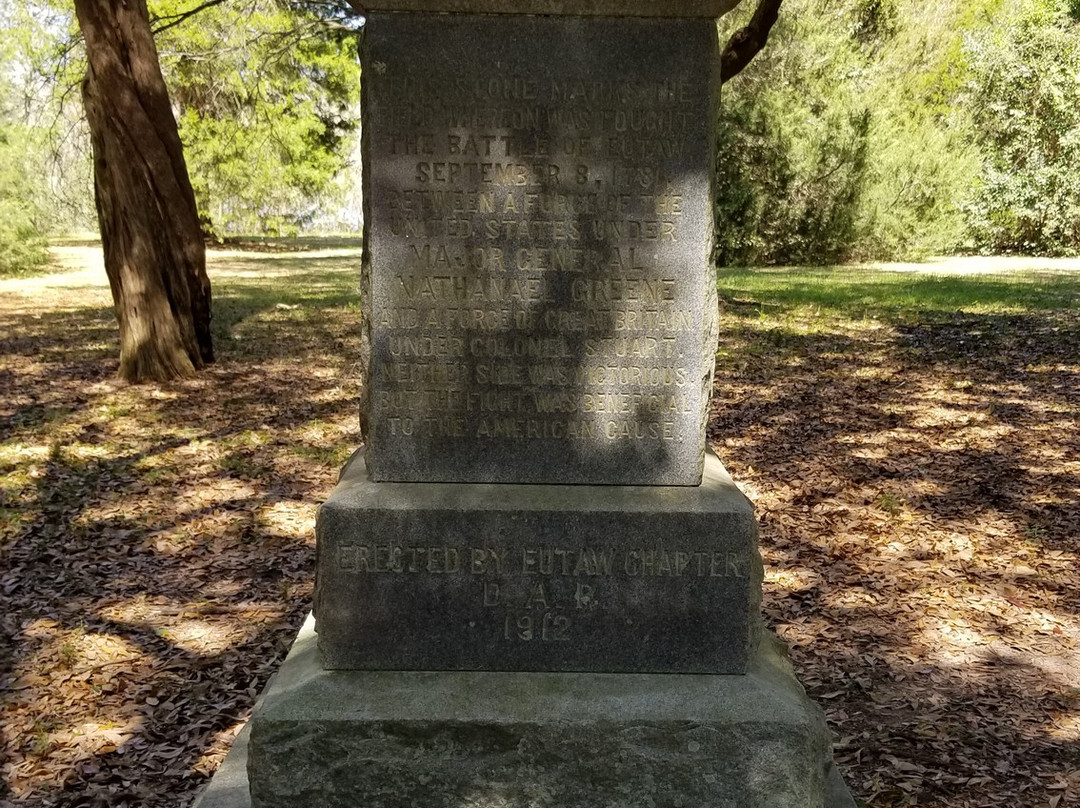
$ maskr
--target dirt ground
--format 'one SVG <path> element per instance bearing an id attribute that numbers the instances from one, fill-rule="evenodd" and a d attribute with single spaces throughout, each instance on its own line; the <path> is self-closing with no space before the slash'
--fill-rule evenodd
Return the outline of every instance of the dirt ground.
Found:
<path id="1" fill-rule="evenodd" d="M 297 253 L 210 251 L 218 363 L 193 381 L 130 388 L 116 381 L 116 326 L 96 246 L 57 247 L 54 273 L 0 284 L 0 806 L 187 807 L 217 766 L 310 606 L 314 513 L 357 443 L 358 250 L 343 248 Z M 1080 803 L 1080 324 L 1075 305 L 1034 311 L 1011 307 L 858 314 L 788 309 L 751 294 L 731 294 L 722 305 L 721 351 L 708 435 L 716 451 L 757 507 L 767 571 L 764 609 L 768 623 L 788 644 L 801 680 L 827 711 L 841 769 L 856 797 L 869 806 L 1057 808 Z M 1080 263 L 949 259 L 917 270 L 964 277 L 1032 270 L 1070 276 Z"/>

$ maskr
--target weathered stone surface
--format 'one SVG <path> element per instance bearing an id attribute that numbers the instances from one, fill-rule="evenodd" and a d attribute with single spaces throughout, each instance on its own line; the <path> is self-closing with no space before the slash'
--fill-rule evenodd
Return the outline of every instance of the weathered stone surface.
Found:
<path id="1" fill-rule="evenodd" d="M 381 11 L 401 12 L 460 13 L 631 17 L 718 17 L 737 6 L 742 0 L 349 0 L 356 10 L 364 14 Z"/>
<path id="2" fill-rule="evenodd" d="M 778 642 L 762 631 L 759 613 L 762 573 L 752 509 L 704 443 L 717 326 L 712 247 L 712 126 L 720 92 L 715 17 L 735 0 L 492 2 L 488 0 L 353 0 L 371 10 L 364 42 L 365 244 L 362 278 L 365 453 L 357 453 L 318 518 L 317 641 L 311 619 L 254 712 L 248 745 L 242 736 L 199 808 L 491 808 L 645 808 L 707 805 L 716 808 L 855 808 L 832 762 L 825 719 L 795 680 Z M 384 14 L 424 9 L 470 14 Z M 522 12 L 533 16 L 479 16 L 472 13 Z M 246 760 L 250 784 L 236 771 Z"/>
<path id="3" fill-rule="evenodd" d="M 701 487 L 579 486 L 377 483 L 370 481 L 361 458 L 356 456 L 319 514 L 316 613 L 325 666 L 331 669 L 606 671 L 701 673 L 743 673 L 757 628 L 761 573 L 752 508 L 711 453 Z"/>
<path id="4" fill-rule="evenodd" d="M 685 805 L 730 808 L 850 808 L 854 806 L 832 768 L 828 733 L 821 710 L 808 699 L 794 678 L 778 641 L 769 637 L 758 647 L 746 676 L 553 673 L 323 671 L 309 625 L 253 715 L 249 767 L 254 808 L 356 808 L 434 808 L 503 805 L 515 808 L 587 808 L 616 805 L 625 808 Z"/>
<path id="5" fill-rule="evenodd" d="M 711 261 L 713 124 L 719 95 L 717 37 L 712 20 L 372 14 L 364 39 L 365 227 L 362 426 L 375 481 L 696 485 L 700 479 L 716 339 L 716 290 Z"/>
<path id="6" fill-rule="evenodd" d="M 193 808 L 253 808 L 248 785 L 249 738 L 251 727 L 250 722 L 238 736 L 224 761 Z M 315 687 L 312 665 L 317 663 L 317 655 L 312 651 L 315 641 L 313 617 L 302 629 L 280 676 L 272 680 L 255 711 L 257 723 L 261 721 L 267 696 L 279 709 L 284 691 L 282 679 L 287 683 L 302 683 L 295 691 L 302 697 L 310 696 Z M 856 808 L 836 767 L 831 765 L 828 771 L 824 808 Z M 318 719 L 320 712 L 309 715 L 302 714 L 288 718 L 300 732 L 309 732 L 313 729 L 310 722 Z M 805 699 L 791 680 L 785 683 L 781 675 L 781 690 L 787 690 L 805 711 Z M 286 754 L 278 743 L 272 741 L 266 745 L 266 752 L 282 766 L 281 760 Z M 771 649 L 774 658 L 770 665 L 781 672 L 788 671 L 786 663 L 774 656 L 778 649 Z M 309 774 L 310 756 L 301 754 L 295 761 L 304 766 L 300 771 Z M 281 723 L 271 714 L 273 732 L 281 732 Z M 278 787 L 261 785 L 261 792 L 278 793 Z M 308 805 L 322 805 L 321 796 L 304 803 Z M 696 773 L 701 777 L 715 776 L 711 771 Z M 343 698 L 352 692 L 350 688 L 341 694 Z M 286 771 L 291 773 L 291 763 L 287 763 Z M 507 808 L 519 808 L 516 804 L 510 803 Z M 260 781 L 262 774 L 256 774 L 255 779 Z M 576 808 L 572 805 L 559 808 Z"/>
<path id="7" fill-rule="evenodd" d="M 251 808 L 251 802 L 247 774 L 248 746 L 251 726 L 248 722 L 235 739 L 229 751 L 206 788 L 195 801 L 191 808 Z M 313 623 L 300 633 L 301 639 L 313 633 Z"/>

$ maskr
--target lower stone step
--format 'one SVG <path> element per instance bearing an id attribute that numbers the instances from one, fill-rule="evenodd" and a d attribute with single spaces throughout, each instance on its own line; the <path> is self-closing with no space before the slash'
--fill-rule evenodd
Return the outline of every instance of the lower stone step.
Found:
<path id="1" fill-rule="evenodd" d="M 854 804 L 832 762 L 829 736 L 822 712 L 806 695 L 794 676 L 781 643 L 768 634 L 756 648 L 747 675 L 340 671 L 323 670 L 317 652 L 313 622 L 308 621 L 284 664 L 263 695 L 251 721 L 196 808 L 444 808 L 448 806 L 675 808 L 854 808 Z M 249 772 L 250 793 L 243 785 L 242 766 Z"/>

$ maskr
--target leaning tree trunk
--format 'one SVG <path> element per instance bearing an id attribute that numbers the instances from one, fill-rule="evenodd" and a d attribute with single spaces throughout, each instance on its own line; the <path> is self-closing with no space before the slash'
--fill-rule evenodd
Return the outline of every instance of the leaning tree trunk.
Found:
<path id="1" fill-rule="evenodd" d="M 87 70 L 82 89 L 94 155 L 95 195 L 105 261 L 120 329 L 120 376 L 129 382 L 162 381 L 190 375 L 214 359 L 209 327 L 211 294 L 205 267 L 205 251 L 194 198 L 175 121 L 150 28 L 146 0 L 74 0 L 86 47 Z"/>

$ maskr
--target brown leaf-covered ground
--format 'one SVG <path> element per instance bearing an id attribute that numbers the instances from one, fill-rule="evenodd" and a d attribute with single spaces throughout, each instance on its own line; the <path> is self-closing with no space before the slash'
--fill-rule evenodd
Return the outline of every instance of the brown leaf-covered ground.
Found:
<path id="1" fill-rule="evenodd" d="M 801 680 L 825 708 L 837 737 L 837 758 L 854 793 L 871 806 L 1062 806 L 1080 803 L 1080 634 L 1080 275 L 943 277 L 852 270 L 725 273 L 721 280 L 723 319 L 717 391 L 709 430 L 717 451 L 758 507 L 767 567 L 766 618 L 789 643 Z M 357 446 L 358 251 L 211 253 L 219 364 L 190 382 L 132 388 L 116 382 L 116 333 L 103 272 L 92 249 L 58 249 L 56 274 L 0 284 L 0 806 L 188 806 L 217 765 L 310 605 L 314 514 L 349 452 Z"/>

